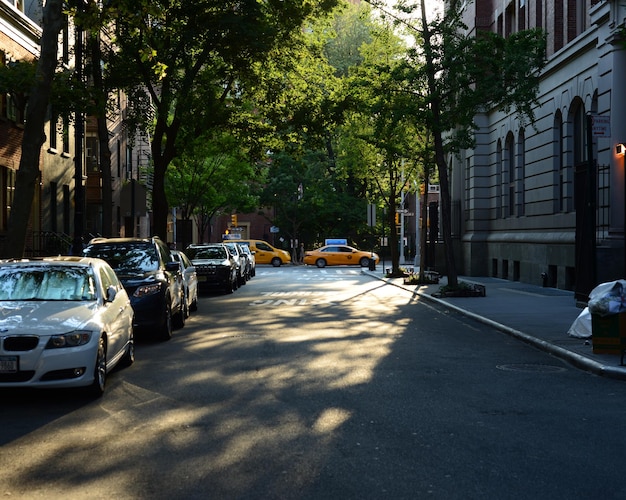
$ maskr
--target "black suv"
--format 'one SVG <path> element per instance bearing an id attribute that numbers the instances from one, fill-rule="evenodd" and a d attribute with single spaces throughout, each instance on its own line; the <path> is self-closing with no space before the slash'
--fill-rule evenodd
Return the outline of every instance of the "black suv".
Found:
<path id="1" fill-rule="evenodd" d="M 223 290 L 227 293 L 231 293 L 238 288 L 239 279 L 239 273 L 237 264 L 226 246 L 220 243 L 212 244 L 193 244 L 188 247 L 185 252 L 195 266 L 198 279 L 198 288 L 204 290 L 210 287 L 216 287 Z"/>
<path id="2" fill-rule="evenodd" d="M 173 260 L 169 247 L 157 237 L 147 238 L 96 238 L 90 241 L 83 251 L 84 255 L 103 259 L 112 267 L 129 295 L 135 318 L 133 326 L 138 329 L 156 333 L 161 340 L 169 340 L 172 335 L 172 321 L 178 327 L 184 326 L 185 316 L 183 297 L 184 292 L 179 263 Z"/>

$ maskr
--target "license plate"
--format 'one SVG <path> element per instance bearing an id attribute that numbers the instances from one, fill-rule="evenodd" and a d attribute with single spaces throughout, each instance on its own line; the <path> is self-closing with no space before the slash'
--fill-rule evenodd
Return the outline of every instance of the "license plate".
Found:
<path id="1" fill-rule="evenodd" d="M 0 373 L 16 373 L 18 370 L 18 356 L 0 356 Z"/>

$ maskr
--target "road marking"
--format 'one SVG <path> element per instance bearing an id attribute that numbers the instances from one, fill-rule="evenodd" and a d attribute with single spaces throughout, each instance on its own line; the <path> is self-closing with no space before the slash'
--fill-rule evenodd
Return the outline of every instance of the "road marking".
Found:
<path id="1" fill-rule="evenodd" d="M 256 306 L 300 306 L 310 304 L 327 304 L 332 302 L 329 299 L 330 294 L 326 292 L 304 291 L 293 291 L 289 292 L 260 292 L 261 298 L 253 301 L 249 305 Z"/>

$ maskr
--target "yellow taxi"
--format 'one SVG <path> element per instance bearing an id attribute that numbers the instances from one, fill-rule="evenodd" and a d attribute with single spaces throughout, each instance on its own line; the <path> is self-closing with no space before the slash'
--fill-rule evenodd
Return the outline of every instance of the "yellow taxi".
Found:
<path id="1" fill-rule="evenodd" d="M 287 251 L 275 248 L 267 242 L 262 240 L 257 240 L 251 239 L 247 240 L 232 238 L 234 239 L 226 239 L 223 241 L 231 243 L 233 242 L 248 246 L 254 254 L 256 264 L 270 264 L 275 267 L 279 267 L 283 264 L 289 264 L 291 261 L 291 256 Z"/>
<path id="2" fill-rule="evenodd" d="M 362 251 L 348 245 L 334 244 L 330 244 L 311 251 L 306 251 L 303 260 L 304 264 L 311 265 L 315 265 L 320 268 L 333 265 L 359 265 L 366 268 L 369 264 L 370 258 L 375 260 L 377 265 L 379 261 L 379 256 L 375 253 L 368 251 Z"/>

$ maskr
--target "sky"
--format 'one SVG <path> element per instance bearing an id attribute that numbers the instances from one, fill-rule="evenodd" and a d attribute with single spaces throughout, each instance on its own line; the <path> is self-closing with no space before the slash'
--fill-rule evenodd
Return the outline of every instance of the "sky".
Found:
<path id="1" fill-rule="evenodd" d="M 426 4 L 427 18 L 430 19 L 437 13 L 442 13 L 443 0 L 426 0 Z M 384 2 L 388 7 L 392 8 L 393 6 L 399 0 L 384 0 Z M 413 2 L 417 2 L 420 0 L 413 0 Z"/>

